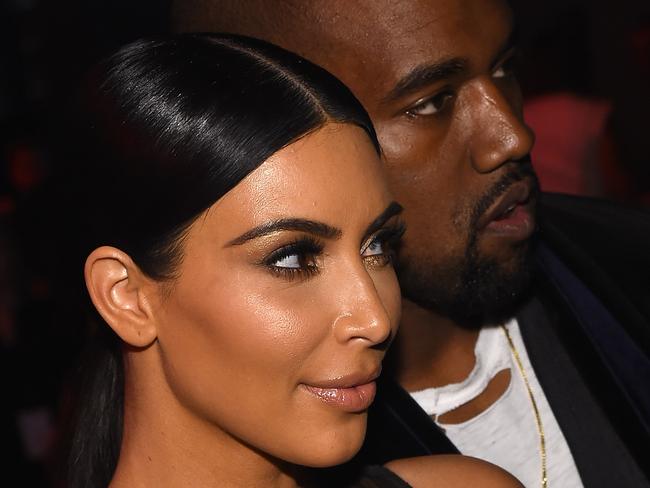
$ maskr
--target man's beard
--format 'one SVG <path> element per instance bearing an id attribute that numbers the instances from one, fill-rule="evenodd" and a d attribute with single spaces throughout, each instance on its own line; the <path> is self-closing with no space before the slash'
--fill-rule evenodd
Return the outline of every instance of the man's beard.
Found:
<path id="1" fill-rule="evenodd" d="M 436 312 L 453 320 L 460 325 L 475 328 L 487 323 L 499 323 L 511 317 L 517 305 L 525 294 L 531 281 L 534 238 L 512 245 L 512 257 L 507 264 L 499 263 L 496 259 L 480 255 L 478 247 L 478 219 L 514 182 L 529 178 L 534 182 L 530 198 L 535 203 L 540 185 L 529 161 L 518 163 L 495 184 L 473 207 L 470 214 L 467 243 L 464 254 L 438 264 L 401 260 L 397 269 L 403 296 L 422 307 Z"/>

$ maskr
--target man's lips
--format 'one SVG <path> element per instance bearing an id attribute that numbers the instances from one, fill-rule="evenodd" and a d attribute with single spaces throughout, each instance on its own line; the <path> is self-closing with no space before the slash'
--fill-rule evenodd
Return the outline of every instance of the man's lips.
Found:
<path id="1" fill-rule="evenodd" d="M 501 196 L 479 219 L 477 224 L 478 230 L 500 235 L 518 240 L 524 240 L 532 234 L 535 225 L 532 210 L 533 181 L 529 179 L 525 179 L 512 184 Z"/>
<path id="2" fill-rule="evenodd" d="M 376 385 L 375 380 L 380 375 L 381 368 L 377 368 L 372 374 L 358 374 L 348 375 L 334 379 L 321 381 L 311 384 L 304 383 L 303 385 L 306 390 L 320 400 L 327 404 L 340 408 L 345 411 L 353 413 L 367 410 L 372 403 L 376 393 Z"/>

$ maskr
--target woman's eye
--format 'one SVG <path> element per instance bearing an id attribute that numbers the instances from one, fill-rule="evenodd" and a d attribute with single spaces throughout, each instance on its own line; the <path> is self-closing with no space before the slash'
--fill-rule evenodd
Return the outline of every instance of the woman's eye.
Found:
<path id="1" fill-rule="evenodd" d="M 384 243 L 376 239 L 375 239 L 362 251 L 362 256 L 366 257 L 369 256 L 374 256 L 384 254 Z"/>
<path id="2" fill-rule="evenodd" d="M 301 268 L 301 262 L 300 258 L 297 254 L 293 254 L 277 260 L 271 265 L 280 268 L 290 268 L 294 269 Z"/>
<path id="3" fill-rule="evenodd" d="M 386 241 L 382 240 L 380 236 L 376 236 L 362 251 L 361 254 L 362 258 L 366 264 L 371 267 L 377 268 L 385 266 L 392 262 L 392 252 L 387 252 L 389 247 Z"/>
<path id="4" fill-rule="evenodd" d="M 408 110 L 406 114 L 413 116 L 421 116 L 434 115 L 444 110 L 448 103 L 453 97 L 453 93 L 446 91 L 422 100 L 417 103 Z"/>
<path id="5" fill-rule="evenodd" d="M 319 242 L 309 238 L 305 238 L 284 246 L 270 254 L 262 263 L 272 273 L 288 279 L 292 279 L 298 277 L 309 277 L 319 271 L 318 258 L 322 252 L 323 248 Z"/>
<path id="6" fill-rule="evenodd" d="M 379 231 L 367 241 L 367 244 L 363 246 L 360 253 L 362 258 L 367 265 L 374 267 L 382 267 L 392 263 L 396 249 L 405 231 L 405 227 L 403 223 L 399 222 L 394 225 L 384 228 Z"/>

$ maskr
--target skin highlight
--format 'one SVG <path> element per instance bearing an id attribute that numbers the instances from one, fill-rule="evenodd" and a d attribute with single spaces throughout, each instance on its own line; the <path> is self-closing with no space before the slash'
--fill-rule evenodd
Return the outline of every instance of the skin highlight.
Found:
<path id="1" fill-rule="evenodd" d="M 495 470 L 493 465 L 478 459 L 466 456 L 444 455 L 402 459 L 389 462 L 387 466 L 405 480 L 410 486 L 418 488 L 443 488 L 451 486 L 466 487 L 475 486 L 483 488 L 489 488 L 524 487 L 514 476 L 502 470 Z M 435 477 L 430 476 L 432 472 L 436 473 Z"/>
<path id="2" fill-rule="evenodd" d="M 350 87 L 371 115 L 381 143 L 391 190 L 404 207 L 409 232 L 401 247 L 400 278 L 404 299 L 402 326 L 393 363 L 394 371 L 403 386 L 410 390 L 461 382 L 474 367 L 474 348 L 480 326 L 495 324 L 505 314 L 509 314 L 527 287 L 531 237 L 535 227 L 536 180 L 528 157 L 535 138 L 523 121 L 521 94 L 511 66 L 515 55 L 512 14 L 505 0 L 415 0 L 406 2 L 378 1 L 347 2 L 343 0 L 301 2 L 285 1 L 268 8 L 263 1 L 251 1 L 242 12 L 232 3 L 201 0 L 193 6 L 178 1 L 175 17 L 178 30 L 222 30 L 260 37 L 294 51 L 330 70 Z M 469 419 L 498 399 L 509 383 L 501 378 L 480 396 L 454 413 L 456 422 Z M 499 206 L 514 198 L 513 210 Z"/>
<path id="3" fill-rule="evenodd" d="M 182 262 L 171 285 L 144 276 L 125 253 L 110 247 L 97 248 L 86 262 L 86 280 L 91 297 L 102 317 L 126 343 L 124 435 L 119 463 L 111 485 L 115 488 L 147 486 L 297 486 L 296 466 L 329 466 L 346 461 L 356 453 L 365 435 L 366 411 L 374 396 L 373 381 L 379 373 L 385 352 L 396 332 L 400 314 L 400 294 L 390 255 L 390 242 L 402 233 L 397 216 L 401 209 L 387 189 L 381 164 L 366 134 L 358 127 L 331 123 L 275 153 L 194 222 L 183 240 Z"/>

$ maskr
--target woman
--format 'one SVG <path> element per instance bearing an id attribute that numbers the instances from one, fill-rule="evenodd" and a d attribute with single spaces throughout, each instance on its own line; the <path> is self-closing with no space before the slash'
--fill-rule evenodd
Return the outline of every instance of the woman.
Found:
<path id="1" fill-rule="evenodd" d="M 86 395 L 73 448 L 71 485 L 124 487 L 155 486 L 331 486 L 323 473 L 309 469 L 336 465 L 352 458 L 363 442 L 367 410 L 373 399 L 382 358 L 396 331 L 400 308 L 399 291 L 392 265 L 392 247 L 403 231 L 399 220 L 400 206 L 392 200 L 382 177 L 377 141 L 368 117 L 349 91 L 327 72 L 279 48 L 245 38 L 221 35 L 195 35 L 137 42 L 120 50 L 93 72 L 68 158 L 79 163 L 75 171 L 88 173 L 80 185 L 87 195 L 88 234 L 85 280 L 92 303 L 110 330 Z M 366 486 L 405 486 L 387 470 L 364 473 Z M 441 466 L 440 477 L 468 471 L 462 458 L 432 461 Z M 416 482 L 427 462 L 409 461 L 392 468 Z M 480 475 L 492 473 L 491 468 L 478 463 Z"/>

